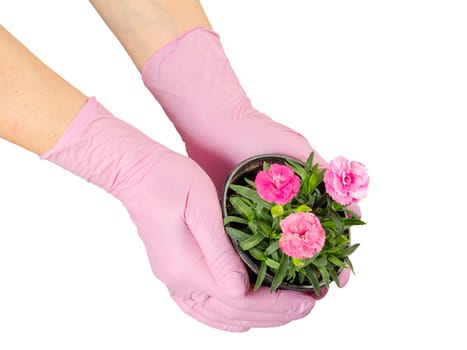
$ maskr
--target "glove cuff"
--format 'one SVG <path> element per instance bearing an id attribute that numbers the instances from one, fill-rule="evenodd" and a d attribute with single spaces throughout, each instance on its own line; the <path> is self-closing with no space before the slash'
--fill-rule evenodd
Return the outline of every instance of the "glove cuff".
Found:
<path id="1" fill-rule="evenodd" d="M 114 116 L 93 97 L 91 97 L 75 118 L 71 124 L 54 147 L 40 156 L 41 159 L 45 159 L 56 164 L 91 183 L 95 184 L 120 199 L 121 192 L 139 182 L 154 164 L 163 158 L 168 153 L 168 149 L 154 141 L 132 126 Z M 151 161 L 143 161 L 149 157 Z"/>

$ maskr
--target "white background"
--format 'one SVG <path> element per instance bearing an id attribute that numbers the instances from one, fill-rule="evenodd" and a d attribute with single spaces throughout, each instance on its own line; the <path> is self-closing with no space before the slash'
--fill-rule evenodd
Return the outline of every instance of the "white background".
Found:
<path id="1" fill-rule="evenodd" d="M 278 328 L 253 330 L 238 334 L 214 330 L 186 316 L 170 299 L 164 285 L 152 275 L 142 244 L 122 204 L 102 190 L 5 141 L 0 141 L 0 349 L 145 349 L 190 347 L 194 349 L 285 348 L 367 349 L 422 348 L 466 349 L 465 328 L 466 299 L 465 272 L 466 242 L 466 128 L 462 122 L 467 115 L 467 14 L 465 1 L 396 0 L 388 1 L 336 1 L 206 0 L 203 4 L 243 85 L 257 108 L 301 132 L 327 160 L 340 154 L 367 164 L 372 181 L 368 197 L 360 204 L 367 226 L 355 229 L 352 237 L 362 245 L 352 258 L 357 274 L 344 289 L 333 288 L 306 318 Z M 167 118 L 141 82 L 141 78 L 121 46 L 87 1 L 19 0 L 0 0 L 0 22 L 46 63 L 87 95 L 94 95 L 115 114 L 176 151 L 184 152 L 184 147 Z"/>

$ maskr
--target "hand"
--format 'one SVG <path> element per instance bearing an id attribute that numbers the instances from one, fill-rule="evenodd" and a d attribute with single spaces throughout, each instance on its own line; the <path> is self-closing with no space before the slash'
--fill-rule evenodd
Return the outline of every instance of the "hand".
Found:
<path id="1" fill-rule="evenodd" d="M 252 327 L 268 327 L 281 325 L 308 314 L 315 302 L 310 296 L 289 292 L 279 292 L 272 294 L 265 288 L 256 293 L 250 293 L 247 275 L 243 264 L 235 253 L 224 231 L 219 204 L 214 186 L 209 178 L 195 162 L 160 145 L 126 123 L 113 116 L 92 97 L 87 103 L 54 148 L 42 156 L 107 191 L 119 199 L 128 210 L 141 238 L 145 245 L 153 272 L 167 287 L 172 297 L 182 310 L 194 318 L 210 326 L 229 331 L 245 331 Z"/>
<path id="2" fill-rule="evenodd" d="M 255 109 L 240 84 L 223 50 L 219 37 L 216 33 L 199 26 L 179 37 L 155 53 L 145 65 L 142 74 L 144 83 L 159 102 L 183 138 L 189 156 L 202 166 L 213 180 L 219 192 L 228 174 L 238 163 L 251 156 L 263 153 L 280 153 L 305 161 L 313 149 L 307 140 L 297 132 L 273 120 Z M 325 162 L 316 152 L 315 160 L 325 166 Z"/>
<path id="3" fill-rule="evenodd" d="M 236 165 L 250 156 L 268 153 L 276 153 L 290 156 L 305 162 L 311 152 L 315 152 L 314 160 L 323 167 L 327 164 L 302 135 L 286 126 L 276 122 L 254 108 L 238 80 L 224 52 L 218 35 L 207 29 L 199 27 L 187 32 L 156 52 L 145 65 L 142 74 L 144 83 L 159 102 L 185 142 L 188 154 L 207 172 L 215 184 L 219 195 L 229 173 Z M 345 271 L 340 276 L 342 287 L 347 283 L 350 271 Z M 360 215 L 358 206 L 350 208 Z"/>

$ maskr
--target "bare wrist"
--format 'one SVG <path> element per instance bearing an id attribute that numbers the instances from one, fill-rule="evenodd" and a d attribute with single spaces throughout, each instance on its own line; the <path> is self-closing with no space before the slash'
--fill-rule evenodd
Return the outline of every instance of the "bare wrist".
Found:
<path id="1" fill-rule="evenodd" d="M 122 44 L 137 67 L 141 71 L 145 62 L 150 58 L 155 51 L 184 32 L 196 26 L 211 28 L 210 24 L 198 0 L 125 0 L 115 0 L 110 3 L 106 0 L 89 0 L 105 22 Z"/>

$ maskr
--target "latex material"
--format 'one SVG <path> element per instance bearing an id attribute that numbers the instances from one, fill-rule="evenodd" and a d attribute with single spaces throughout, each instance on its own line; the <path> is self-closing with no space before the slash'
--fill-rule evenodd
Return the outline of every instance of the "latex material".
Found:
<path id="1" fill-rule="evenodd" d="M 251 156 L 267 153 L 285 154 L 305 162 L 313 149 L 302 135 L 286 126 L 277 122 L 254 108 L 239 81 L 225 53 L 218 34 L 202 27 L 197 27 L 186 32 L 159 50 L 146 62 L 142 74 L 143 82 L 160 104 L 180 134 L 185 143 L 187 152 L 212 178 L 220 195 L 225 180 L 230 172 L 237 164 Z M 348 282 L 349 274 L 347 270 L 340 277 L 342 287 Z M 315 161 L 324 166 L 328 163 L 315 151 Z M 360 214 L 358 206 L 352 206 L 353 210 Z"/>
<path id="2" fill-rule="evenodd" d="M 182 310 L 194 318 L 213 327 L 230 331 L 245 331 L 253 327 L 268 327 L 281 325 L 305 315 L 313 308 L 314 301 L 311 297 L 294 293 L 281 293 L 269 294 L 266 289 L 254 294 L 250 293 L 245 269 L 230 244 L 224 232 L 219 204 L 215 188 L 208 176 L 195 162 L 162 146 L 123 121 L 116 118 L 92 97 L 76 117 L 71 125 L 53 149 L 40 156 L 57 164 L 80 177 L 102 188 L 120 200 L 127 209 L 145 246 L 153 272 L 167 287 L 172 297 Z"/>
<path id="3" fill-rule="evenodd" d="M 254 108 L 236 76 L 224 51 L 218 34 L 199 26 L 187 32 L 156 52 L 145 65 L 142 74 L 144 83 L 159 102 L 185 142 L 188 154 L 209 173 L 219 191 L 229 172 L 241 161 L 251 156 L 263 153 L 276 153 L 288 155 L 305 161 L 312 149 L 308 142 L 303 136 L 286 126 L 278 123 Z M 317 155 L 316 160 L 325 165 L 324 160 Z"/>

